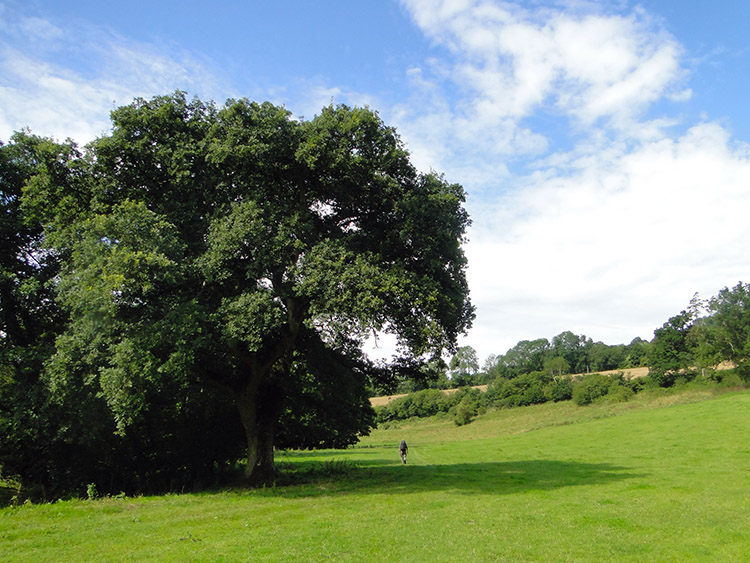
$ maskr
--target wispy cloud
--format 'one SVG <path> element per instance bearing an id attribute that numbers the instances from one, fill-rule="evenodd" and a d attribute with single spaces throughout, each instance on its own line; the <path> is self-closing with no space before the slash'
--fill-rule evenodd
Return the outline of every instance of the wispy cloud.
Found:
<path id="1" fill-rule="evenodd" d="M 525 8 L 517 3 L 480 0 L 404 0 L 404 4 L 425 33 L 437 44 L 448 48 L 453 57 L 446 72 L 444 60 L 442 76 L 433 75 L 433 80 L 449 80 L 461 89 L 463 96 L 451 105 L 458 131 L 469 131 L 468 136 L 475 139 L 480 132 L 492 139 L 488 145 L 509 155 L 535 153 L 545 145 L 520 123 L 541 110 L 557 112 L 570 119 L 572 127 L 603 127 L 630 130 L 652 103 L 666 96 L 674 100 L 688 100 L 690 91 L 682 86 L 687 73 L 680 64 L 682 48 L 675 39 L 652 22 L 646 13 L 638 10 L 626 15 L 545 8 Z M 517 143 L 521 131 L 522 138 L 534 141 Z M 498 138 L 506 139 L 505 143 L 497 143 Z"/>
<path id="2" fill-rule="evenodd" d="M 119 36 L 110 30 L 80 23 L 63 28 L 41 17 L 26 17 L 5 6 L 3 13 L 4 24 L 0 29 L 0 139 L 7 139 L 13 131 L 28 127 L 35 133 L 55 137 L 71 137 L 80 143 L 85 143 L 110 130 L 109 112 L 119 105 L 129 103 L 135 97 L 147 97 L 182 89 L 209 99 L 221 99 L 227 95 L 225 84 L 198 55 L 181 50 L 136 43 Z"/>

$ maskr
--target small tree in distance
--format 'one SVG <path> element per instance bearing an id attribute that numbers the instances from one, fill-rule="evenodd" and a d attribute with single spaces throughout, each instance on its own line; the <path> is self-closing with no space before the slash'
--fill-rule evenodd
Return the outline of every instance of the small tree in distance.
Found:
<path id="1" fill-rule="evenodd" d="M 459 387 L 466 385 L 470 385 L 473 377 L 479 371 L 479 365 L 477 353 L 471 346 L 461 346 L 456 352 L 450 361 L 449 368 L 451 379 L 454 386 Z"/>
<path id="2" fill-rule="evenodd" d="M 661 386 L 670 386 L 678 378 L 681 371 L 690 369 L 694 362 L 693 348 L 689 344 L 688 336 L 696 316 L 689 309 L 671 318 L 660 328 L 655 330 L 652 344 L 649 371 L 649 377 Z"/>
<path id="3" fill-rule="evenodd" d="M 548 359 L 544 363 L 544 371 L 548 372 L 554 377 L 560 377 L 570 372 L 570 366 L 566 360 L 560 356 Z"/>
<path id="4" fill-rule="evenodd" d="M 750 381 L 750 285 L 739 282 L 735 287 L 722 289 L 716 296 L 708 300 L 707 305 L 708 310 L 711 314 L 699 328 L 699 343 L 697 352 L 704 364 L 714 366 L 723 361 L 730 362 L 735 365 L 740 376 L 746 381 Z"/>

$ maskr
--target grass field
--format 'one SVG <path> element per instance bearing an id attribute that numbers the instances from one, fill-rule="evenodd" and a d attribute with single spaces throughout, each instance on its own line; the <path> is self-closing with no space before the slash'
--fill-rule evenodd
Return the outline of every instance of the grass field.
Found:
<path id="1" fill-rule="evenodd" d="M 0 551 L 3 561 L 200 561 L 613 561 L 750 561 L 750 392 L 734 392 L 716 396 L 709 391 L 691 391 L 680 394 L 639 396 L 633 402 L 578 408 L 569 402 L 493 412 L 461 428 L 446 419 L 431 419 L 376 431 L 357 447 L 342 451 L 278 453 L 288 484 L 264 489 L 89 501 L 78 500 L 0 510 Z M 401 465 L 395 448 L 402 437 L 410 441 L 409 465 Z"/>

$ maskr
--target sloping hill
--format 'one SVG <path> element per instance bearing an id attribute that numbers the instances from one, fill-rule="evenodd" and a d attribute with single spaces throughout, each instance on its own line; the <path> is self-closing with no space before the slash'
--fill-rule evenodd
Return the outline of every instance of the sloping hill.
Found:
<path id="1" fill-rule="evenodd" d="M 629 379 L 646 376 L 648 373 L 649 367 L 638 367 L 640 368 L 635 368 L 605 371 L 597 372 L 606 375 L 624 373 L 624 376 Z M 395 394 L 393 395 L 374 397 L 370 398 L 370 402 L 373 407 L 386 405 L 393 400 L 406 396 L 408 394 Z M 471 387 L 485 391 L 486 391 L 488 385 L 479 385 Z M 455 392 L 457 389 L 447 389 L 442 392 L 449 394 Z M 585 374 L 573 374 L 572 377 L 580 377 Z"/>
<path id="2" fill-rule="evenodd" d="M 182 561 L 187 560 L 334 561 L 746 561 L 750 546 L 750 446 L 750 393 L 742 391 L 717 396 L 708 388 L 683 392 L 659 390 L 641 393 L 630 402 L 577 407 L 569 402 L 496 411 L 460 428 L 439 416 L 376 430 L 358 446 L 347 450 L 277 453 L 285 472 L 277 485 L 257 490 L 223 489 L 210 493 L 68 501 L 0 510 L 0 550 L 4 561 Z M 403 436 L 410 444 L 408 464 L 402 466 L 395 448 Z"/>

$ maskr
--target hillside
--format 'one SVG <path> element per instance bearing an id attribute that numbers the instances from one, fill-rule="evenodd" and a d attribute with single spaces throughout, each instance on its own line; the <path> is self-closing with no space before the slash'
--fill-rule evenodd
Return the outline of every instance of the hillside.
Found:
<path id="1" fill-rule="evenodd" d="M 750 485 L 748 435 L 750 428 L 750 392 L 736 392 L 715 396 L 716 389 L 695 389 L 680 392 L 659 390 L 640 394 L 629 403 L 601 404 L 580 408 L 569 402 L 495 411 L 462 428 L 437 417 L 376 430 L 358 446 L 347 450 L 277 453 L 284 472 L 277 486 L 256 490 L 222 488 L 212 493 L 70 501 L 0 510 L 0 549 L 4 561 L 173 561 L 196 560 L 313 561 L 745 561 L 750 545 L 750 513 L 746 509 Z M 397 457 L 396 446 L 402 437 L 410 441 L 409 461 L 404 467 Z"/>
<path id="2" fill-rule="evenodd" d="M 624 373 L 624 376 L 629 379 L 646 376 L 648 373 L 648 367 L 641 367 L 636 368 L 604 371 L 597 372 L 606 375 Z M 382 406 L 394 400 L 407 395 L 408 394 L 395 394 L 391 395 L 370 398 L 370 402 L 373 407 Z M 480 385 L 471 387 L 482 391 L 486 391 L 488 385 Z M 447 389 L 442 392 L 449 394 L 455 392 L 457 389 Z M 572 377 L 580 377 L 585 374 L 573 374 Z"/>

